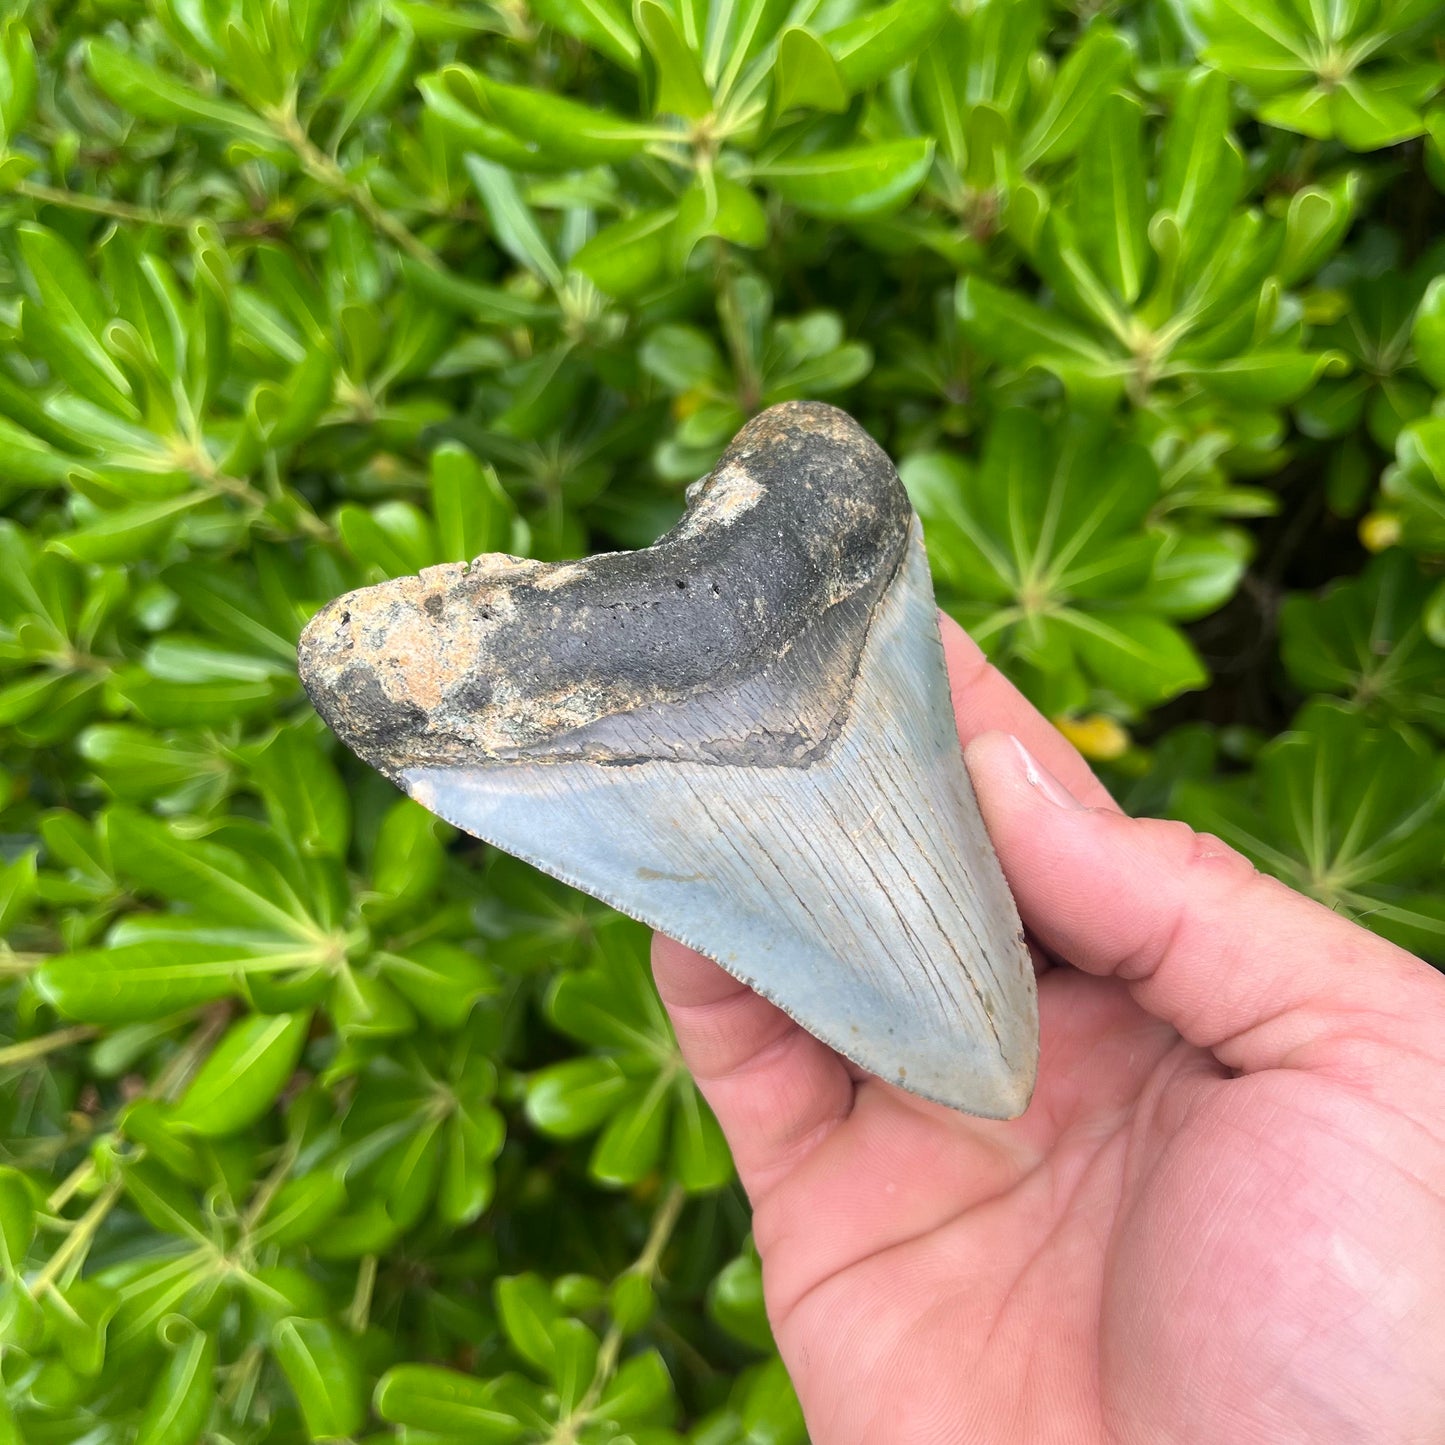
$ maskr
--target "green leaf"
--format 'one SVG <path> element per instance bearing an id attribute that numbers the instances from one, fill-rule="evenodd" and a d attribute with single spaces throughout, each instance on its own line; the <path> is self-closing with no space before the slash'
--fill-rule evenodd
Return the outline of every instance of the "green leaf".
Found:
<path id="1" fill-rule="evenodd" d="M 154 1162 L 179 1179 L 194 1183 L 202 1179 L 205 1173 L 193 1143 L 171 1127 L 168 1105 L 149 1098 L 140 1098 L 128 1104 L 117 1118 L 117 1126 L 126 1137 L 145 1149 L 145 1165 Z M 112 1033 L 92 1055 L 107 1047 L 114 1049 L 129 1034 L 138 1039 L 142 1049 L 165 1030 L 155 1025 L 139 1025 Z M 134 1061 L 132 1057 L 117 1061 L 121 1069 Z"/>
<path id="2" fill-rule="evenodd" d="M 636 71 L 640 63 L 641 48 L 623 0 L 530 0 L 529 9 L 542 22 L 580 40 L 625 68 Z"/>
<path id="3" fill-rule="evenodd" d="M 11 937 L 33 909 L 38 893 L 37 876 L 37 851 L 30 849 L 0 866 L 0 937 Z"/>
<path id="4" fill-rule="evenodd" d="M 715 174 L 709 183 L 705 177 L 683 194 L 678 206 L 673 241 L 679 269 L 684 268 L 693 249 L 702 238 L 712 236 L 753 250 L 765 246 L 768 236 L 768 220 L 762 205 L 748 188 Z"/>
<path id="5" fill-rule="evenodd" d="M 634 0 L 633 17 L 637 33 L 652 63 L 655 76 L 653 113 L 671 113 L 694 119 L 704 116 L 714 108 L 712 92 L 704 77 L 699 57 L 684 42 L 671 13 L 659 0 Z"/>
<path id="6" fill-rule="evenodd" d="M 555 1366 L 557 1350 L 554 1332 L 562 1317 L 559 1308 L 540 1277 L 534 1273 L 500 1278 L 495 1282 L 494 1291 L 501 1324 L 512 1347 L 522 1359 L 550 1374 Z"/>
<path id="7" fill-rule="evenodd" d="M 492 1161 L 500 1150 L 505 1134 L 504 1122 L 495 1110 L 485 1107 L 473 1111 L 459 1109 L 447 1119 L 444 1134 L 444 1157 L 437 1201 L 438 1216 L 448 1225 L 459 1228 L 474 1222 L 491 1202 L 495 1189 L 495 1176 Z"/>
<path id="8" fill-rule="evenodd" d="M 552 1331 L 555 1353 L 551 1374 L 556 1386 L 561 1410 L 564 1415 L 570 1415 L 579 1407 L 596 1373 L 599 1343 L 594 1333 L 580 1320 L 563 1318 L 554 1325 Z"/>
<path id="9" fill-rule="evenodd" d="M 134 1445 L 190 1445 L 203 1436 L 212 1411 L 217 1350 L 215 1336 L 188 1324 L 177 1324 L 167 1329 L 166 1334 L 181 1336 L 174 1342 L 170 1357 L 153 1387 L 137 1428 Z"/>
<path id="10" fill-rule="evenodd" d="M 786 28 L 779 37 L 774 73 L 773 103 L 777 113 L 782 114 L 795 106 L 832 113 L 843 112 L 847 107 L 849 92 L 831 52 L 821 39 L 805 26 L 793 25 Z"/>
<path id="11" fill-rule="evenodd" d="M 1302 188 L 1292 196 L 1287 212 L 1284 244 L 1276 265 L 1276 273 L 1284 285 L 1294 285 L 1313 275 L 1338 247 L 1354 218 L 1360 187 L 1358 174 L 1350 171 L 1330 184 Z"/>
<path id="12" fill-rule="evenodd" d="M 1168 618 L 1188 620 L 1204 616 L 1222 606 L 1235 592 L 1249 559 L 1249 539 L 1237 531 L 1222 531 L 1214 535 L 1171 534 L 1155 558 L 1151 578 L 1140 599 L 1144 605 Z"/>
<path id="13" fill-rule="evenodd" d="M 156 121 L 214 126 L 263 147 L 268 152 L 284 153 L 278 133 L 245 107 L 195 91 L 105 39 L 92 38 L 85 49 L 86 68 L 93 82 L 125 112 Z"/>
<path id="14" fill-rule="evenodd" d="M 465 160 L 466 168 L 486 207 L 497 242 L 514 258 L 555 289 L 562 285 L 562 272 L 511 174 L 498 163 L 470 154 Z"/>
<path id="15" fill-rule="evenodd" d="M 430 490 L 440 561 L 468 562 L 484 554 L 505 551 L 511 542 L 516 513 L 494 470 L 480 462 L 464 447 L 456 443 L 445 443 L 432 452 L 430 462 Z"/>
<path id="16" fill-rule="evenodd" d="M 477 97 L 488 117 L 534 146 L 543 156 L 582 165 L 622 161 L 638 154 L 657 132 L 607 112 L 554 95 L 493 80 L 479 73 L 475 81 Z"/>
<path id="17" fill-rule="evenodd" d="M 759 1445 L 803 1445 L 807 1438 L 802 1412 L 792 1385 L 781 1360 L 774 1358 L 761 1367 L 748 1381 L 742 1408 L 742 1421 L 746 1439 Z"/>
<path id="18" fill-rule="evenodd" d="M 154 502 L 139 504 L 101 513 L 97 520 L 53 538 L 48 545 L 50 549 L 74 561 L 89 564 L 131 562 L 160 551 L 185 513 L 210 500 L 206 493 L 200 491 Z"/>
<path id="19" fill-rule="evenodd" d="M 350 841 L 350 805 L 345 785 L 319 745 L 295 726 L 279 730 L 255 756 L 250 770 L 267 802 L 272 818 L 305 855 L 343 857 Z"/>
<path id="20" fill-rule="evenodd" d="M 1057 74 L 1044 107 L 1021 141 L 1019 159 L 1024 168 L 1061 159 L 1077 151 L 1084 137 L 1089 134 L 1093 118 L 1125 74 L 1131 59 L 1130 45 L 1122 35 L 1102 25 L 1094 25 L 1068 55 Z"/>
<path id="21" fill-rule="evenodd" d="M 1181 87 L 1166 132 L 1156 198 L 1156 211 L 1174 217 L 1182 243 L 1181 274 L 1192 277 L 1202 258 L 1207 258 L 1225 228 L 1243 182 L 1244 159 L 1229 129 L 1229 80 L 1220 72 L 1202 68 L 1193 72 Z"/>
<path id="22" fill-rule="evenodd" d="M 88 1378 L 98 1376 L 105 1363 L 109 1326 L 120 1305 L 120 1297 L 115 1290 L 95 1280 L 75 1279 L 68 1284 L 48 1291 L 42 1302 L 46 1317 L 51 1342 L 58 1344 L 65 1366 L 76 1375 Z"/>
<path id="23" fill-rule="evenodd" d="M 357 561 L 377 569 L 388 578 L 419 572 L 435 554 L 435 544 L 426 516 L 411 504 L 392 500 L 370 510 L 358 504 L 345 504 L 337 512 L 336 525 L 348 550 Z"/>
<path id="24" fill-rule="evenodd" d="M 650 1274 L 645 1270 L 633 1268 L 626 1271 L 615 1280 L 608 1294 L 608 1306 L 615 1324 L 626 1336 L 638 1334 L 654 1315 L 657 1303 L 656 1294 Z"/>
<path id="25" fill-rule="evenodd" d="M 871 10 L 827 32 L 821 38 L 836 63 L 836 70 L 846 91 L 852 93 L 877 83 L 918 54 L 937 30 L 950 10 L 949 0 L 894 0 L 890 3 Z"/>
<path id="26" fill-rule="evenodd" d="M 1356 710 L 1322 698 L 1306 705 L 1290 728 L 1260 751 L 1252 774 L 1233 780 L 1184 784 L 1175 793 L 1174 810 L 1196 827 L 1216 833 L 1264 870 L 1410 949 L 1437 950 L 1445 930 L 1445 919 L 1422 898 L 1421 882 L 1435 873 L 1445 836 L 1445 763 L 1416 737 L 1376 726 Z"/>
<path id="27" fill-rule="evenodd" d="M 202 838 L 182 838 L 172 828 L 131 809 L 117 808 L 108 814 L 107 827 L 111 848 L 129 876 L 154 894 L 189 903 L 211 916 L 252 928 L 270 928 L 295 938 L 307 939 L 306 917 L 297 900 L 292 899 L 281 880 L 269 872 L 259 861 L 243 856 L 234 849 Z M 296 912 L 288 911 L 287 902 L 296 902 Z"/>
<path id="28" fill-rule="evenodd" d="M 19 15 L 7 19 L 0 31 L 0 144 L 9 143 L 24 127 L 33 108 L 37 89 L 36 55 L 29 27 Z"/>
<path id="29" fill-rule="evenodd" d="M 1419 305 L 1413 325 L 1412 340 L 1417 365 L 1434 386 L 1445 392 L 1445 274 L 1430 282 Z"/>
<path id="30" fill-rule="evenodd" d="M 711 338 L 696 328 L 678 325 L 666 325 L 657 328 L 648 337 L 640 349 L 639 360 L 643 368 L 673 390 L 679 392 L 722 385 L 724 374 L 722 359 Z"/>
<path id="31" fill-rule="evenodd" d="M 207 1137 L 224 1137 L 246 1128 L 270 1110 L 295 1069 L 310 1027 L 309 1013 L 253 1015 L 233 1024 L 205 1061 L 177 1105 L 173 1118 L 177 1125 Z"/>
<path id="32" fill-rule="evenodd" d="M 0 688 L 0 725 L 9 726 L 37 712 L 47 704 L 62 684 L 64 678 L 52 673 L 34 673 Z"/>
<path id="33" fill-rule="evenodd" d="M 337 1173 L 314 1171 L 287 1180 L 278 1190 L 250 1235 L 255 1243 L 282 1246 L 307 1243 L 316 1237 L 346 1205 L 347 1195 L 344 1183 Z"/>
<path id="34" fill-rule="evenodd" d="M 562 1138 L 578 1137 L 594 1131 L 609 1117 L 618 1102 L 630 1089 L 629 1081 L 614 1059 L 606 1057 L 582 1057 L 564 1061 L 539 1071 L 529 1079 L 526 1091 L 526 1110 L 528 1119 L 543 1132 Z"/>
<path id="35" fill-rule="evenodd" d="M 1241 355 L 1222 361 L 1191 368 L 1204 386 L 1224 399 L 1242 404 L 1275 405 L 1293 401 L 1306 391 L 1318 377 L 1336 364 L 1334 354 L 1262 350 Z"/>
<path id="36" fill-rule="evenodd" d="M 387 811 L 377 832 L 372 867 L 372 887 L 374 895 L 367 905 L 369 915 L 378 919 L 396 917 L 432 895 L 442 866 L 443 856 L 442 832 L 447 826 L 416 803 L 402 798 Z"/>
<path id="37" fill-rule="evenodd" d="M 1075 202 L 1079 237 L 1090 259 L 1121 300 L 1132 306 L 1143 289 L 1149 257 L 1145 191 L 1146 179 L 1142 150 L 1142 106 L 1127 95 L 1115 94 L 1105 100 L 1081 149 L 1077 174 Z"/>
<path id="38" fill-rule="evenodd" d="M 636 1183 L 656 1168 L 662 1154 L 669 1112 L 670 1092 L 665 1078 L 659 1075 L 644 1089 L 636 1089 L 613 1111 L 592 1152 L 589 1167 L 592 1176 L 604 1184 L 619 1186 Z"/>
<path id="39" fill-rule="evenodd" d="M 823 152 L 772 162 L 754 171 L 781 199 L 808 214 L 826 219 L 851 220 L 886 215 L 907 203 L 921 186 L 932 162 L 933 142 L 924 137 Z"/>
<path id="40" fill-rule="evenodd" d="M 199 784 L 225 784 L 227 771 L 213 750 L 184 738 L 160 735 L 150 729 L 121 724 L 98 724 L 83 731 L 76 740 L 77 752 L 93 765 L 116 796 L 132 800 L 147 799 L 163 793 L 182 792 L 189 798 Z"/>
<path id="41" fill-rule="evenodd" d="M 613 297 L 629 297 L 645 290 L 654 283 L 665 266 L 669 252 L 668 235 L 676 216 L 675 210 L 670 208 L 638 212 L 605 228 L 585 243 L 571 258 L 570 266 L 589 278 L 601 290 Z"/>
<path id="42" fill-rule="evenodd" d="M 118 1024 L 162 1018 L 237 994 L 239 979 L 245 974 L 294 970 L 317 962 L 316 950 L 261 939 L 218 943 L 157 938 L 149 941 L 60 954 L 47 961 L 36 974 L 36 985 L 54 1008 L 72 1018 L 91 1023 Z"/>
<path id="43" fill-rule="evenodd" d="M 481 96 L 478 72 L 466 66 L 453 63 L 417 79 L 416 83 L 429 113 L 436 117 L 446 138 L 465 154 L 476 154 L 498 163 L 520 169 L 550 170 L 567 164 L 541 156 L 534 146 L 481 114 L 485 103 Z M 422 274 L 441 278 L 446 274 L 437 267 L 421 267 Z"/>
<path id="44" fill-rule="evenodd" d="M 20 1277 L 25 1259 L 36 1231 L 36 1203 L 25 1174 L 10 1166 L 0 1166 L 0 1280 L 14 1281 Z"/>
<path id="45" fill-rule="evenodd" d="M 1320 597 L 1297 595 L 1286 598 L 1280 612 L 1281 656 L 1292 681 L 1304 691 L 1339 694 L 1364 707 L 1425 725 L 1439 732 L 1445 728 L 1445 652 L 1428 637 L 1425 626 L 1432 585 L 1409 555 L 1393 548 L 1372 561 L 1360 577 L 1338 583 Z"/>
<path id="46" fill-rule="evenodd" d="M 504 1445 L 520 1437 L 527 1427 L 506 1407 L 503 1398 L 510 1382 L 506 1376 L 483 1381 L 443 1368 L 424 1365 L 400 1365 L 389 1370 L 376 1386 L 375 1407 L 384 1420 L 413 1429 L 453 1435 L 485 1445 Z"/>
<path id="47" fill-rule="evenodd" d="M 277 1323 L 272 1333 L 272 1349 L 300 1408 L 310 1440 L 327 1440 L 350 1437 L 359 1431 L 367 1414 L 363 1378 L 355 1344 L 330 1322 L 289 1316 Z"/>
<path id="48" fill-rule="evenodd" d="M 416 944 L 402 952 L 384 952 L 377 955 L 377 961 L 386 978 L 423 1018 L 439 1031 L 453 1032 L 465 1023 L 476 1001 L 497 992 L 498 986 L 491 971 L 473 955 L 460 946 L 438 940 Z"/>
<path id="49" fill-rule="evenodd" d="M 398 992 L 383 980 L 372 975 L 352 972 L 344 984 L 338 986 L 330 1007 L 332 1020 L 341 1035 L 351 1041 L 393 1038 L 415 1032 L 416 1017 Z"/>
<path id="50" fill-rule="evenodd" d="M 290 445 L 309 435 L 332 401 L 337 369 L 336 357 L 328 345 L 317 345 L 310 348 L 287 377 L 279 406 L 266 424 L 264 438 L 268 447 L 278 448 Z"/>
<path id="51" fill-rule="evenodd" d="M 1115 613 L 1087 615 L 1072 609 L 1060 616 L 1059 622 L 1071 635 L 1071 641 L 1086 668 L 1097 677 L 1107 680 L 1126 700 L 1146 706 L 1154 705 L 1176 694 L 1204 686 L 1209 678 L 1194 649 L 1183 634 L 1162 619 L 1144 614 Z"/>
<path id="52" fill-rule="evenodd" d="M 1024 366 L 1037 365 L 1055 371 L 1090 395 L 1116 395 L 1127 369 L 1124 363 L 1101 348 L 1088 333 L 1058 314 L 974 275 L 962 279 L 957 294 L 957 312 L 964 334 L 985 353 L 1012 364 Z"/>
<path id="53" fill-rule="evenodd" d="M 760 1264 L 755 1249 L 749 1248 L 746 1252 L 728 1263 L 713 1280 L 707 1295 L 708 1312 L 729 1334 L 759 1350 L 772 1350 L 773 1338 L 766 1313 Z"/>
<path id="54" fill-rule="evenodd" d="M 1284 12 L 1274 0 L 1193 0 L 1189 8 L 1206 41 L 1203 58 L 1235 79 L 1266 93 L 1285 90 L 1312 76 L 1310 36 L 1303 30 L 1293 9 Z"/>
<path id="55" fill-rule="evenodd" d="M 1422 134 L 1425 128 L 1424 120 L 1418 109 L 1364 77 L 1357 75 L 1346 79 L 1328 98 L 1334 134 L 1351 149 L 1364 152 L 1394 145 Z"/>
<path id="56" fill-rule="evenodd" d="M 127 1161 L 124 1172 L 126 1193 L 130 1201 L 152 1225 L 163 1233 L 180 1236 L 196 1243 L 204 1243 L 209 1237 L 209 1230 L 190 1190 L 179 1182 L 164 1168 L 147 1157 Z M 143 1129 L 139 1132 L 167 1131 L 173 1138 L 177 1136 L 163 1110 L 158 1109 L 151 1119 L 157 1128 L 153 1131 Z M 190 1151 L 190 1158 L 185 1161 L 194 1168 L 195 1152 Z"/>
<path id="57" fill-rule="evenodd" d="M 58 451 L 46 442 L 8 421 L 0 419 L 0 442 L 6 458 L 5 480 L 11 483 L 45 486 L 64 483 L 84 469 L 75 458 Z"/>
<path id="58" fill-rule="evenodd" d="M 608 1382 L 593 1413 L 598 1417 L 625 1425 L 670 1424 L 676 1411 L 673 1383 L 664 1360 L 656 1350 L 648 1350 L 623 1361 Z"/>
<path id="59" fill-rule="evenodd" d="M 679 1180 L 689 1192 L 706 1192 L 719 1188 L 730 1181 L 734 1174 L 732 1157 L 720 1127 L 710 1108 L 690 1080 L 679 1081 L 673 1117 L 672 1161 Z"/>
<path id="60" fill-rule="evenodd" d="M 69 244 L 54 232 L 28 221 L 15 228 L 20 251 L 39 297 L 40 307 L 24 311 L 22 325 L 29 323 L 31 339 L 41 344 L 54 365 L 93 401 L 124 416 L 134 416 L 130 383 L 111 357 L 102 337 L 109 319 L 107 307 L 91 275 Z"/>

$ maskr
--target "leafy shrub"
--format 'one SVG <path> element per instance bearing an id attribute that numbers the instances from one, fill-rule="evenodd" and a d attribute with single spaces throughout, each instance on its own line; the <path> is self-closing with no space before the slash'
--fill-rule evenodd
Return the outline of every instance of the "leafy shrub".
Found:
<path id="1" fill-rule="evenodd" d="M 718 1128 L 687 1077 L 647 976 L 644 930 L 440 825 L 338 750 L 308 710 L 292 670 L 298 628 L 320 602 L 365 582 L 498 548 L 550 559 L 651 541 L 742 419 L 778 399 L 823 395 L 855 411 L 893 452 L 924 520 L 941 599 L 1102 768 L 1132 808 L 1173 811 L 1224 834 L 1263 867 L 1429 956 L 1445 957 L 1445 771 L 1445 253 L 1428 245 L 1445 215 L 1444 10 L 1427 0 L 1326 7 L 1271 0 L 1046 5 L 1043 0 L 530 0 L 225 0 L 41 4 L 0 27 L 0 753 L 4 1163 L 0 1170 L 0 1438 L 48 1442 L 268 1440 L 792 1442 L 804 1428 L 769 1339 L 745 1211 Z"/>

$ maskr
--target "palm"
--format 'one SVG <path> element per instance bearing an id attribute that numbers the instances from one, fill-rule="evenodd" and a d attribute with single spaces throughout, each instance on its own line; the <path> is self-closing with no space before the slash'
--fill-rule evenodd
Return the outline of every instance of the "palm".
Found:
<path id="1" fill-rule="evenodd" d="M 1378 1180 L 1391 1133 L 1390 1120 L 1301 1075 L 1280 1073 L 1224 1083 L 1225 1070 L 1138 1007 L 1121 984 L 1059 970 L 1040 981 L 1047 1067 L 1026 1120 L 999 1127 L 965 1119 L 874 1082 L 863 1085 L 850 1119 L 759 1203 L 755 1220 L 778 1337 L 818 1440 L 834 1442 L 1063 1441 L 1271 1441 L 1318 1438 L 1312 1426 L 1295 1436 L 1302 1392 L 1314 1394 L 1315 1419 L 1349 1418 L 1362 1386 L 1379 1378 L 1387 1339 L 1402 1376 L 1434 1346 L 1396 1334 L 1383 1284 L 1391 1267 L 1385 1222 L 1343 1201 L 1337 1180 Z M 1300 1165 L 1312 1159 L 1313 1178 L 1301 1185 Z M 1380 1421 L 1379 1439 L 1405 1438 Z M 1358 1274 L 1330 1267 L 1348 1256 Z"/>
<path id="2" fill-rule="evenodd" d="M 1445 1085 L 1445 986 L 1420 962 L 1255 873 L 1239 856 L 1179 825 L 1124 819 L 1079 759 L 955 630 L 945 627 L 962 738 L 1007 727 L 1055 774 L 1045 787 L 1008 738 L 985 738 L 969 753 L 981 804 L 1025 921 L 1066 966 L 1040 976 L 1041 1075 L 1029 1110 L 1009 1124 L 975 1120 L 923 1102 L 859 1072 L 701 957 L 660 941 L 657 974 L 687 1058 L 725 1128 L 751 1199 L 770 1316 L 817 1445 L 1041 1445 L 1440 1441 L 1445 1411 L 1445 1136 L 1435 1122 Z"/>

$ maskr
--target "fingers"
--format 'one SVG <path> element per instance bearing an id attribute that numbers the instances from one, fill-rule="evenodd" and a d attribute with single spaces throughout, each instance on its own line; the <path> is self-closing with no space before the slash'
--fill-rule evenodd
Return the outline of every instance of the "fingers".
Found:
<path id="1" fill-rule="evenodd" d="M 1245 859 L 1213 837 L 1196 834 L 1182 823 L 1129 818 L 1116 811 L 1084 807 L 1061 781 L 1010 737 L 993 733 L 974 740 L 967 753 L 982 812 L 1026 923 L 1046 947 L 1086 972 L 1127 981 L 1139 1004 L 1231 1068 L 1246 1072 L 1278 1067 L 1326 1067 L 1348 1060 L 1368 1068 L 1360 1040 L 1383 1034 L 1396 1039 L 1428 1018 L 1425 1035 L 1437 1040 L 1445 1021 L 1445 985 L 1427 965 L 1257 871 Z"/>
<path id="2" fill-rule="evenodd" d="M 659 991 L 672 1020 L 684 1059 L 730 1142 L 741 1179 L 754 1204 L 839 1122 L 847 1117 L 853 1106 L 855 1077 L 843 1060 L 779 1010 L 702 955 L 660 935 L 654 935 L 653 968 Z"/>
<path id="3" fill-rule="evenodd" d="M 975 736 L 990 731 L 1007 732 L 1019 738 L 1080 800 L 1091 806 L 1118 809 L 1116 804 L 1077 751 L 987 659 L 981 649 L 953 619 L 940 612 L 940 627 L 960 739 L 966 746 Z"/>

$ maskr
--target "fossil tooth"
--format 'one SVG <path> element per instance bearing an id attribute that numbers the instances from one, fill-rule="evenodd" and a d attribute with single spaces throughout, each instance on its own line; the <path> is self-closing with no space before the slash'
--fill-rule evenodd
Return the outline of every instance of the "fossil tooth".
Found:
<path id="1" fill-rule="evenodd" d="M 494 554 L 360 590 L 323 607 L 300 640 L 300 674 L 319 711 L 346 744 L 435 814 L 710 955 L 852 1061 L 910 1091 L 972 1113 L 1004 1119 L 1023 1112 L 1034 1084 L 1038 1043 L 1034 976 L 1014 905 L 980 818 L 958 745 L 920 528 L 889 459 L 844 412 L 816 403 L 783 403 L 743 428 L 713 472 L 690 490 L 686 517 L 651 548 L 552 565 Z"/>

